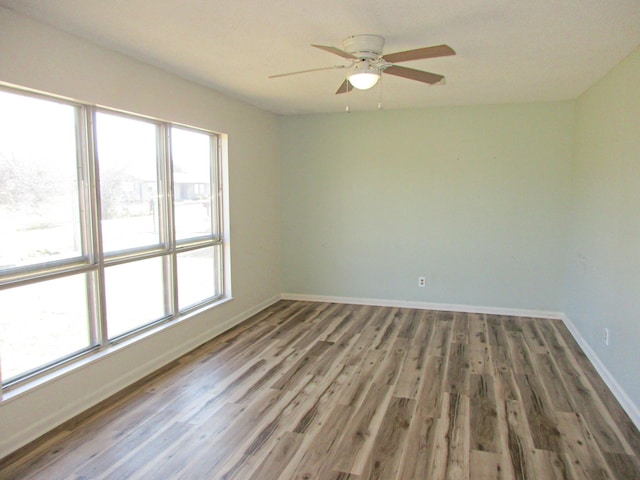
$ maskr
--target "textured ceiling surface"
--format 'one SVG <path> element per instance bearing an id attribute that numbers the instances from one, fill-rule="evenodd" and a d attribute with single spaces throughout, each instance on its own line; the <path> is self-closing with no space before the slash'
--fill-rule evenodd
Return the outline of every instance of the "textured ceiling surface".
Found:
<path id="1" fill-rule="evenodd" d="M 579 96 L 640 44 L 640 0 L 546 0 L 526 1 L 504 0 L 267 0 L 0 0 L 0 5 L 106 47 L 187 78 L 264 109 L 281 114 L 331 112 L 342 111 L 348 102 L 353 110 L 376 109 L 380 96 L 385 109 L 453 105 L 564 100 Z M 445 75 L 446 84 L 432 86 L 385 74 L 380 88 L 343 95 L 333 94 L 344 79 L 344 70 L 329 70 L 272 79 L 268 75 L 349 63 L 339 57 L 311 47 L 311 43 L 341 47 L 345 36 L 366 33 L 381 35 L 386 39 L 385 53 L 447 43 L 457 52 L 456 56 L 413 61 L 402 65 Z"/>

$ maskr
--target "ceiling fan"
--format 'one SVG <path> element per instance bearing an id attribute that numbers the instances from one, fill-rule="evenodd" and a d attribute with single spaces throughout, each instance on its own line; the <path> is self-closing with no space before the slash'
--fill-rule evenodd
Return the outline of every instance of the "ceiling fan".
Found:
<path id="1" fill-rule="evenodd" d="M 349 36 L 343 42 L 343 50 L 332 46 L 312 45 L 314 47 L 332 53 L 350 61 L 350 65 L 338 65 L 273 75 L 268 78 L 274 78 L 317 71 L 335 69 L 347 69 L 346 78 L 335 93 L 340 94 L 348 92 L 355 88 L 362 90 L 366 90 L 373 87 L 378 81 L 382 73 L 393 75 L 430 84 L 435 84 L 443 80 L 444 76 L 437 74 L 396 65 L 399 62 L 455 55 L 455 51 L 447 45 L 441 45 L 426 47 L 384 55 L 382 55 L 385 39 L 377 35 L 364 34 Z"/>

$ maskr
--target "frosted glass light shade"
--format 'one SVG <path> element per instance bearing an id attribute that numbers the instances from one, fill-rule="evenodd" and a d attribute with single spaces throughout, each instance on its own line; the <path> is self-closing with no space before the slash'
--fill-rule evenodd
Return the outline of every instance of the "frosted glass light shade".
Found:
<path id="1" fill-rule="evenodd" d="M 347 78 L 353 87 L 360 90 L 366 90 L 372 88 L 378 81 L 380 77 L 380 69 L 371 65 L 370 60 L 365 58 L 366 59 L 361 59 L 355 63 L 347 73 Z"/>
<path id="2" fill-rule="evenodd" d="M 378 81 L 380 76 L 378 73 L 368 72 L 357 72 L 349 75 L 348 79 L 352 86 L 360 90 L 366 90 L 372 88 Z"/>

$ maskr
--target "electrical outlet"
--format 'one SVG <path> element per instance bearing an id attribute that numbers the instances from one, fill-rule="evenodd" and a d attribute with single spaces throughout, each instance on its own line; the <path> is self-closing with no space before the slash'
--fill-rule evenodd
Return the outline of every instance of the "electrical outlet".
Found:
<path id="1" fill-rule="evenodd" d="M 610 336 L 609 335 L 609 330 L 608 328 L 604 328 L 604 338 L 603 338 L 605 345 L 609 345 Z"/>
<path id="2" fill-rule="evenodd" d="M 422 288 L 424 288 L 426 285 L 426 277 L 422 276 L 421 275 L 418 279 L 418 286 Z"/>

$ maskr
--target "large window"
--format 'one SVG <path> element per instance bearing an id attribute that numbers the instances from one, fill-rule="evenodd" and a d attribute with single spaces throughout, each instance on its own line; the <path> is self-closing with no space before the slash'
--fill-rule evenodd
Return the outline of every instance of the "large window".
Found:
<path id="1" fill-rule="evenodd" d="M 205 131 L 7 89 L 0 89 L 0 324 L 0 368 L 5 387 L 133 335 L 152 326 L 223 297 L 223 250 L 219 135 Z"/>

